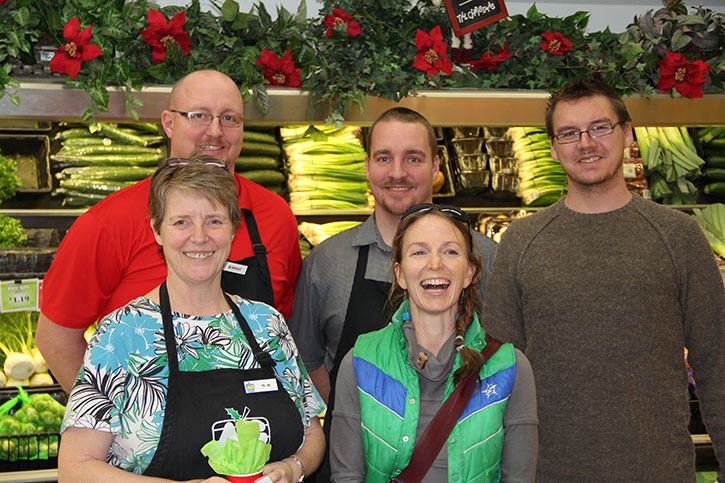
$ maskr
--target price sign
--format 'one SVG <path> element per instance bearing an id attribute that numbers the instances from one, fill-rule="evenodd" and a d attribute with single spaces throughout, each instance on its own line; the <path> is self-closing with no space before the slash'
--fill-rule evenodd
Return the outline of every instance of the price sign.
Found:
<path id="1" fill-rule="evenodd" d="M 454 34 L 459 37 L 497 21 L 507 17 L 508 13 L 505 5 L 504 0 L 445 0 L 445 5 Z"/>
<path id="2" fill-rule="evenodd" d="M 33 310 L 38 311 L 38 279 L 25 279 L 13 281 L 4 281 L 0 282 L 0 312 L 7 312 Z"/>

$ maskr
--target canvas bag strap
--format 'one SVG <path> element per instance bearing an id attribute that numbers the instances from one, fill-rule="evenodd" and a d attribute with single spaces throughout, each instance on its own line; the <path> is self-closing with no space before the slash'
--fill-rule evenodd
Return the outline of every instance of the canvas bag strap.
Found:
<path id="1" fill-rule="evenodd" d="M 476 370 L 471 372 L 456 388 L 436 414 L 418 442 L 414 447 L 408 466 L 396 477 L 391 481 L 401 483 L 420 483 L 426 474 L 452 430 L 471 396 L 475 387 L 481 366 L 498 350 L 502 342 L 486 334 L 485 339 L 486 345 L 481 352 L 483 356 L 482 364 Z"/>

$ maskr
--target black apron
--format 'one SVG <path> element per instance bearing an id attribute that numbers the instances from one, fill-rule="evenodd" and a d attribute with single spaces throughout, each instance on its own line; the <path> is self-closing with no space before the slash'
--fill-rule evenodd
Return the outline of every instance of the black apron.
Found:
<path id="1" fill-rule="evenodd" d="M 222 289 L 227 293 L 231 293 L 250 300 L 260 301 L 274 307 L 274 293 L 266 255 L 267 251 L 261 240 L 255 219 L 251 210 L 243 209 L 242 211 L 254 252 L 254 256 L 235 261 L 229 260 L 231 264 L 226 266 L 222 273 Z"/>
<path id="2" fill-rule="evenodd" d="M 352 288 L 341 335 L 330 374 L 330 390 L 323 428 L 328 444 L 322 465 L 315 473 L 315 483 L 326 483 L 331 480 L 329 460 L 330 434 L 334 406 L 335 384 L 339 367 L 345 355 L 352 349 L 358 336 L 381 328 L 387 325 L 395 308 L 388 303 L 388 298 L 392 283 L 366 279 L 365 276 L 370 245 L 359 246 L 356 268 Z"/>
<path id="3" fill-rule="evenodd" d="M 207 458 L 201 454 L 200 448 L 212 439 L 218 440 L 226 423 L 234 421 L 228 410 L 235 411 L 246 419 L 255 419 L 263 422 L 263 432 L 267 434 L 272 445 L 270 461 L 279 461 L 298 450 L 303 441 L 304 429 L 300 414 L 290 396 L 275 376 L 273 369 L 275 362 L 268 353 L 262 350 L 236 304 L 225 293 L 224 295 L 249 343 L 255 358 L 261 367 L 247 370 L 235 369 L 220 369 L 198 372 L 179 372 L 177 349 L 167 288 L 164 282 L 160 288 L 160 302 L 169 370 L 168 390 L 161 436 L 154 456 L 144 474 L 176 480 L 206 478 L 216 475 L 208 464 Z M 251 381 L 275 380 L 278 388 L 265 392 L 247 393 L 245 388 Z"/>

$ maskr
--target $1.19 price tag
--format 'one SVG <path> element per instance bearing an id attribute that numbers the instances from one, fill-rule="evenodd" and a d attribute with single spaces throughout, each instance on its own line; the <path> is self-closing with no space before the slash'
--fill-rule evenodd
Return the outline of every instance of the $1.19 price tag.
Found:
<path id="1" fill-rule="evenodd" d="M 25 279 L 21 280 L 0 281 L 0 312 L 7 312 L 29 310 L 38 310 L 38 279 Z"/>

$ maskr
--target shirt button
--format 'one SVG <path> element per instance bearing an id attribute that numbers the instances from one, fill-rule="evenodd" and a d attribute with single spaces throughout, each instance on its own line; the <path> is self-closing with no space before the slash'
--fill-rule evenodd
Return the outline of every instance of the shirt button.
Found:
<path id="1" fill-rule="evenodd" d="M 409 437 L 407 436 L 403 436 L 402 440 L 405 442 L 408 442 L 409 441 Z"/>
<path id="2" fill-rule="evenodd" d="M 417 401 L 413 398 L 412 397 L 409 401 L 410 404 L 415 404 L 416 402 Z"/>
<path id="3" fill-rule="evenodd" d="M 454 474 L 453 476 L 452 474 L 452 479 L 453 481 L 457 481 L 459 480 L 459 476 L 458 474 Z"/>
<path id="4" fill-rule="evenodd" d="M 450 443 L 454 444 L 455 442 L 456 444 L 456 440 L 455 438 L 451 438 Z"/>

